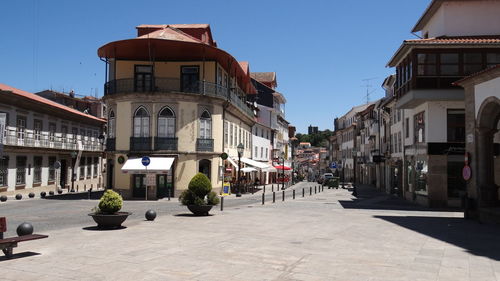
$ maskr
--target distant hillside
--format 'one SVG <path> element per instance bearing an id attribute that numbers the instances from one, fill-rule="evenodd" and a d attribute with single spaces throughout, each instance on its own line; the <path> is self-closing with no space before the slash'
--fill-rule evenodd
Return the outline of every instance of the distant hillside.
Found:
<path id="1" fill-rule="evenodd" d="M 306 134 L 296 134 L 297 139 L 301 142 L 310 142 L 312 146 L 317 147 L 327 147 L 328 145 L 328 138 L 333 135 L 333 132 L 328 129 L 324 131 L 320 131 L 316 134 L 310 134 L 312 135 Z"/>

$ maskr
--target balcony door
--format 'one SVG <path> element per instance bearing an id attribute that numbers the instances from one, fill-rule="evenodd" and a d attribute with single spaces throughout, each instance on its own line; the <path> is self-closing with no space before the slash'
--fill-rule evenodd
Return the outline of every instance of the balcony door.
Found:
<path id="1" fill-rule="evenodd" d="M 152 66 L 146 65 L 135 65 L 134 80 L 134 90 L 137 92 L 148 92 L 152 91 L 153 79 L 153 71 Z"/>
<path id="2" fill-rule="evenodd" d="M 181 69 L 181 91 L 183 92 L 194 93 L 198 93 L 199 91 L 199 67 L 197 66 L 182 66 Z"/>

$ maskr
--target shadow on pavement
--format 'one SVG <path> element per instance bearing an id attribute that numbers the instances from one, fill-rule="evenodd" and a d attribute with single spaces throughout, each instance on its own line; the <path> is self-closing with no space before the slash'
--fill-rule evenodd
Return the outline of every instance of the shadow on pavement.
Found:
<path id="1" fill-rule="evenodd" d="M 11 260 L 16 259 L 29 257 L 38 255 L 42 255 L 41 254 L 36 252 L 32 252 L 28 251 L 28 252 L 17 253 L 12 255 L 10 258 L 4 257 L 6 256 L 1 256 L 0 258 L 0 262 L 3 261 Z"/>
<path id="2" fill-rule="evenodd" d="M 84 191 L 86 192 L 75 192 L 59 194 L 52 195 L 48 195 L 43 199 L 54 200 L 76 200 L 89 199 L 89 191 Z M 91 201 L 92 199 L 96 200 L 101 198 L 104 192 L 104 190 L 100 190 L 98 191 L 94 191 L 90 192 L 90 197 Z"/>
<path id="3" fill-rule="evenodd" d="M 351 200 L 338 200 L 344 209 L 362 209 L 385 210 L 393 210 L 416 211 L 462 211 L 459 209 L 454 209 L 450 208 L 440 209 L 425 207 L 409 201 L 395 195 L 387 194 L 369 185 L 358 185 L 356 188 L 356 196 Z M 348 188 L 348 192 L 353 192 L 354 188 Z"/>
<path id="4" fill-rule="evenodd" d="M 202 217 L 213 216 L 213 214 L 203 215 L 199 216 L 201 215 L 197 215 L 190 213 L 184 213 L 180 214 L 176 214 L 173 216 L 180 217 Z"/>
<path id="5" fill-rule="evenodd" d="M 469 253 L 480 256 L 484 256 L 496 260 L 500 260 L 500 226 L 480 224 L 477 222 L 459 218 L 443 217 L 402 216 L 373 216 L 376 218 L 384 220 L 408 229 L 465 249 Z"/>
<path id="6" fill-rule="evenodd" d="M 120 230 L 128 228 L 125 226 L 121 226 L 117 228 L 100 228 L 96 226 L 88 226 L 90 227 L 85 227 L 81 228 L 84 230 L 93 231 L 107 231 Z"/>

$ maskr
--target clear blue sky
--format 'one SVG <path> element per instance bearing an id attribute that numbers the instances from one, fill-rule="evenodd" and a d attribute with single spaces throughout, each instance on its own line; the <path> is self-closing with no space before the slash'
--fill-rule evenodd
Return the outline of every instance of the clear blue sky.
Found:
<path id="1" fill-rule="evenodd" d="M 373 101 L 383 96 L 381 85 L 383 79 L 395 70 L 384 67 L 404 39 L 414 38 L 410 31 L 431 0 L 404 1 L 398 0 L 361 1 L 317 0 L 301 1 L 237 1 L 233 0 L 217 1 L 168 1 L 164 0 L 122 1 L 17 0 L 13 1 L 0 1 L 0 33 L 2 37 L 0 45 L 0 82 L 31 92 L 35 92 L 51 88 L 58 91 L 74 89 L 77 94 L 103 94 L 104 64 L 97 56 L 97 49 L 107 42 L 136 37 L 135 25 L 144 24 L 209 23 L 218 46 L 232 54 L 237 60 L 250 62 L 250 70 L 256 72 L 277 72 L 278 89 L 287 99 L 286 111 L 287 119 L 302 133 L 306 132 L 309 124 L 319 126 L 321 130 L 333 128 L 333 119 L 347 112 L 351 107 L 365 102 L 366 89 L 362 80 L 368 78 L 377 78 L 370 81 Z"/>

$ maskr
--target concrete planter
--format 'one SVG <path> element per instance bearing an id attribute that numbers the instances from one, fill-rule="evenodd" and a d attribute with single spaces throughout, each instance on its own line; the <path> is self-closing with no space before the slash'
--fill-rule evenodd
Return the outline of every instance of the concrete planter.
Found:
<path id="1" fill-rule="evenodd" d="M 188 208 L 194 215 L 199 216 L 203 216 L 203 215 L 207 216 L 209 215 L 209 211 L 212 209 L 213 205 L 187 205 Z"/>
<path id="2" fill-rule="evenodd" d="M 113 214 L 93 213 L 87 214 L 92 217 L 97 224 L 98 228 L 105 229 L 112 229 L 121 227 L 121 224 L 126 220 L 128 216 L 132 214 L 133 213 L 127 212 L 117 212 Z"/>

